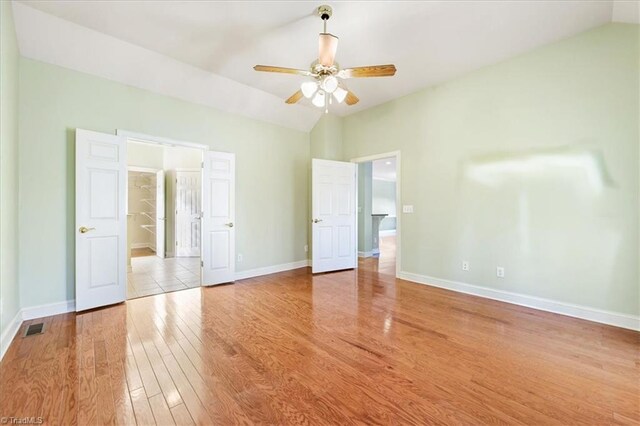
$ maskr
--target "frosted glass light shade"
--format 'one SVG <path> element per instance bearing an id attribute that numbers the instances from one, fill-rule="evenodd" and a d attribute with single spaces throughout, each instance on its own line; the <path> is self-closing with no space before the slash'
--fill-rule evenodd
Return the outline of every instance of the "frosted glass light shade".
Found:
<path id="1" fill-rule="evenodd" d="M 329 93 L 333 93 L 338 87 L 338 82 L 337 78 L 331 75 L 325 77 L 322 83 L 322 89 Z"/>
<path id="2" fill-rule="evenodd" d="M 303 82 L 301 85 L 301 90 L 304 96 L 308 99 L 312 97 L 316 92 L 318 88 L 318 86 L 316 82 L 312 81 L 306 81 L 308 82 Z"/>
<path id="3" fill-rule="evenodd" d="M 341 87 L 337 87 L 333 93 L 333 95 L 337 101 L 338 103 L 342 103 L 345 99 L 347 95 L 347 90 L 346 90 Z"/>
<path id="4" fill-rule="evenodd" d="M 313 105 L 314 105 L 318 107 L 324 107 L 325 105 L 325 92 L 321 90 L 318 90 L 312 100 Z"/>

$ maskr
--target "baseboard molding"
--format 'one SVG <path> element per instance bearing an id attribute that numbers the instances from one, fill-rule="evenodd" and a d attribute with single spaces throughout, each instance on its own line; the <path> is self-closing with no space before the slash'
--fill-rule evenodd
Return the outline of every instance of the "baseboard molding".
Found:
<path id="1" fill-rule="evenodd" d="M 403 271 L 398 274 L 398 278 L 413 282 L 477 296 L 554 313 L 638 331 L 640 331 L 640 316 L 626 314 L 609 311 L 526 295 L 459 282 L 442 279 Z"/>
<path id="2" fill-rule="evenodd" d="M 22 320 L 28 320 L 66 313 L 75 311 L 75 300 L 70 300 L 62 302 L 48 304 L 25 308 L 22 309 Z"/>
<path id="3" fill-rule="evenodd" d="M 6 352 L 17 333 L 22 323 L 22 312 L 18 311 L 5 330 L 0 337 L 0 360 L 3 358 Z"/>
<path id="4" fill-rule="evenodd" d="M 24 308 L 18 311 L 18 312 L 0 338 L 0 361 L 4 356 L 6 351 L 10 345 L 23 322 L 23 321 L 71 312 L 75 312 L 75 301 L 73 300 Z"/>
<path id="5" fill-rule="evenodd" d="M 396 235 L 396 231 L 395 229 L 392 229 L 388 230 L 380 230 L 379 233 L 380 236 L 391 236 Z"/>
<path id="6" fill-rule="evenodd" d="M 276 265 L 248 270 L 235 273 L 235 280 L 239 280 L 266 275 L 310 266 L 310 260 L 303 260 L 301 261 L 293 262 L 284 264 Z"/>
<path id="7" fill-rule="evenodd" d="M 152 249 L 151 244 L 149 243 L 132 243 L 131 246 L 132 249 L 137 249 L 148 248 Z"/>
<path id="8" fill-rule="evenodd" d="M 374 253 L 370 251 L 368 252 L 358 251 L 358 257 L 364 258 L 371 257 L 373 254 Z"/>

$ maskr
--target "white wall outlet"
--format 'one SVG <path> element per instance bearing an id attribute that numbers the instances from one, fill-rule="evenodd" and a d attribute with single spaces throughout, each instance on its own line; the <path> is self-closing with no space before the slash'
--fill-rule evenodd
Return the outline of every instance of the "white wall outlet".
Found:
<path id="1" fill-rule="evenodd" d="M 462 270 L 465 271 L 469 271 L 470 268 L 469 263 L 468 261 L 463 261 L 462 264 Z"/>
<path id="2" fill-rule="evenodd" d="M 243 256 L 242 254 L 238 254 L 237 256 L 237 260 L 240 264 L 243 260 Z"/>
<path id="3" fill-rule="evenodd" d="M 504 267 L 498 266 L 496 269 L 496 273 L 497 277 L 502 278 L 506 277 L 505 276 L 505 271 Z"/>
<path id="4" fill-rule="evenodd" d="M 403 213 L 413 213 L 413 205 L 403 205 L 402 210 Z"/>
<path id="5" fill-rule="evenodd" d="M 304 251 L 307 252 L 308 252 L 308 245 L 305 245 L 304 247 Z"/>

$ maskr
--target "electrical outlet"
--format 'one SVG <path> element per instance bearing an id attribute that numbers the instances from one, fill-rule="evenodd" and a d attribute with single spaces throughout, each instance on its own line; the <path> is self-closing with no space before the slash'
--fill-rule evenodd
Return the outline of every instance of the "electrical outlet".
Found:
<path id="1" fill-rule="evenodd" d="M 463 261 L 462 264 L 462 270 L 465 271 L 469 271 L 470 268 L 469 263 L 468 261 Z"/>
<path id="2" fill-rule="evenodd" d="M 305 245 L 304 247 L 304 251 L 307 252 L 308 252 L 308 245 Z"/>
<path id="3" fill-rule="evenodd" d="M 506 277 L 505 276 L 505 271 L 504 267 L 498 266 L 496 269 L 496 273 L 497 277 L 502 278 Z"/>
<path id="4" fill-rule="evenodd" d="M 405 213 L 413 213 L 413 205 L 403 205 L 402 208 L 402 212 Z"/>
<path id="5" fill-rule="evenodd" d="M 243 261 L 243 256 L 242 254 L 238 254 L 237 256 L 237 260 L 239 263 Z"/>

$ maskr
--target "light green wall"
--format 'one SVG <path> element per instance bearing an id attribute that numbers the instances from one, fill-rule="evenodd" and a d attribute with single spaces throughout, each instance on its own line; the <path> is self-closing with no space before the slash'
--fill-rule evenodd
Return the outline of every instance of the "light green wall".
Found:
<path id="1" fill-rule="evenodd" d="M 372 179 L 372 213 L 377 214 L 389 214 L 380 222 L 380 230 L 392 230 L 396 229 L 396 182 L 377 179 Z"/>
<path id="2" fill-rule="evenodd" d="M 19 79 L 18 75 L 19 63 L 19 56 L 11 6 L 11 2 L 0 2 L 0 134 L 0 295 L 0 336 L 4 333 L 7 327 L 20 309 L 19 291 L 18 252 L 18 159 L 18 125 Z"/>
<path id="3" fill-rule="evenodd" d="M 373 247 L 372 234 L 372 163 L 370 162 L 358 163 L 358 251 L 362 253 L 367 253 L 371 252 Z"/>
<path id="4" fill-rule="evenodd" d="M 82 128 L 112 134 L 118 128 L 136 132 L 209 145 L 214 150 L 236 153 L 237 172 L 236 195 L 237 253 L 243 254 L 243 262 L 236 265 L 239 271 L 303 260 L 306 256 L 308 205 L 300 200 L 308 200 L 309 134 L 241 117 L 55 66 L 22 58 L 20 62 L 20 212 L 20 288 L 23 306 L 31 306 L 74 299 L 74 128 Z"/>
<path id="5" fill-rule="evenodd" d="M 332 114 L 323 114 L 310 133 L 311 154 L 311 158 L 342 161 L 343 153 L 342 135 L 343 131 L 341 118 Z"/>
<path id="6" fill-rule="evenodd" d="M 477 285 L 628 314 L 639 314 L 639 199 L 639 26 L 628 24 L 610 24 L 445 83 L 347 117 L 344 121 L 344 159 L 400 150 L 402 154 L 402 203 L 414 205 L 415 213 L 402 216 L 402 271 Z M 496 265 L 505 266 L 506 278 L 496 278 Z M 461 261 L 468 260 L 472 270 L 463 273 Z"/>

